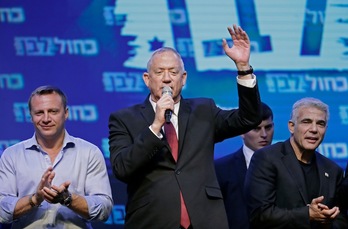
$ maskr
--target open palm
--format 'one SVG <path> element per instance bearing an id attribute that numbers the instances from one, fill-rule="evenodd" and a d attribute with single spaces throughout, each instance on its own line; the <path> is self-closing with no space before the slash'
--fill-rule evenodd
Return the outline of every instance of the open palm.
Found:
<path id="1" fill-rule="evenodd" d="M 233 26 L 233 30 L 231 27 L 227 27 L 233 41 L 233 43 L 232 47 L 229 47 L 225 39 L 223 39 L 223 48 L 227 56 L 229 56 L 237 65 L 244 66 L 248 65 L 250 56 L 250 42 L 249 38 L 247 34 L 241 27 L 234 25 Z"/>

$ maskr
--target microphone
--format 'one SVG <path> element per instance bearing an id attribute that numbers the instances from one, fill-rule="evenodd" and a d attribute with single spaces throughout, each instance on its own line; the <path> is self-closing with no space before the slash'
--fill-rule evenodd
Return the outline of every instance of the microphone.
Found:
<path id="1" fill-rule="evenodd" d="M 170 120 L 172 115 L 172 111 L 169 109 L 168 108 L 165 112 L 165 117 L 166 123 L 170 123 L 171 122 Z M 172 90 L 169 86 L 165 86 L 162 91 L 162 95 L 167 94 L 171 96 L 172 96 Z"/>

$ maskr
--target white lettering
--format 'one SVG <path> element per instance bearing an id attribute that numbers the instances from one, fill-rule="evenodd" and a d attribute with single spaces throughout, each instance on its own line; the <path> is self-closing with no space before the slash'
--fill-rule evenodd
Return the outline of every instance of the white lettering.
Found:
<path id="1" fill-rule="evenodd" d="M 138 72 L 104 72 L 103 75 L 104 90 L 107 92 L 140 92 L 144 90 L 145 88 L 144 83 L 142 79 L 142 73 Z"/>
<path id="2" fill-rule="evenodd" d="M 25 20 L 25 16 L 23 8 L 19 8 L 17 7 L 15 8 L 0 8 L 0 22 L 18 23 L 23 23 Z"/>
<path id="3" fill-rule="evenodd" d="M 69 116 L 68 120 L 73 120 L 77 121 L 78 120 L 88 122 L 93 122 L 98 120 L 98 116 L 97 107 L 94 105 L 75 105 L 73 106 L 68 106 Z"/>
<path id="4" fill-rule="evenodd" d="M 84 39 L 68 40 L 60 39 L 56 37 L 52 38 L 53 37 L 15 37 L 14 44 L 16 50 L 16 54 L 20 56 L 26 55 L 29 56 L 53 56 L 56 54 L 81 55 L 88 55 L 86 56 L 96 55 L 99 53 L 97 41 L 93 39 Z"/>
<path id="5" fill-rule="evenodd" d="M 20 74 L 0 74 L 0 88 L 3 89 L 8 88 L 6 89 L 16 90 L 23 89 L 24 87 L 24 80 L 22 75 Z"/>
<path id="6" fill-rule="evenodd" d="M 13 106 L 13 110 L 15 117 L 15 121 L 18 122 L 31 122 L 31 118 L 29 110 L 28 105 L 27 103 L 14 103 Z"/>

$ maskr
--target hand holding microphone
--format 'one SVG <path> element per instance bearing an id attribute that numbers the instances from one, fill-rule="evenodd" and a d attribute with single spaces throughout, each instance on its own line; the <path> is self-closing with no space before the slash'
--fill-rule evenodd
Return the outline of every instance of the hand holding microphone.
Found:
<path id="1" fill-rule="evenodd" d="M 172 114 L 172 110 L 168 109 L 165 112 L 165 119 L 166 123 L 170 123 L 172 121 L 170 121 Z M 162 96 L 166 94 L 170 95 L 171 97 L 172 95 L 172 90 L 169 86 L 165 86 L 162 91 Z"/>

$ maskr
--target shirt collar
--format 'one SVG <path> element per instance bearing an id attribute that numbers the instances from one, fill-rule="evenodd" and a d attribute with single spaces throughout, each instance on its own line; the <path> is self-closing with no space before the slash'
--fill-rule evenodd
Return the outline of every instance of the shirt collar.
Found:
<path id="1" fill-rule="evenodd" d="M 244 144 L 243 145 L 243 152 L 245 159 L 247 168 L 249 167 L 250 161 L 252 156 L 254 152 L 253 150 L 252 150 Z"/>
<path id="2" fill-rule="evenodd" d="M 29 139 L 25 141 L 24 140 L 24 145 L 25 149 L 30 149 L 38 151 L 40 151 L 40 147 L 41 148 L 36 139 L 35 132 L 32 137 Z M 63 143 L 63 149 L 67 148 L 71 148 L 75 146 L 75 141 L 73 137 L 68 134 L 67 130 L 65 130 L 65 135 Z"/>

